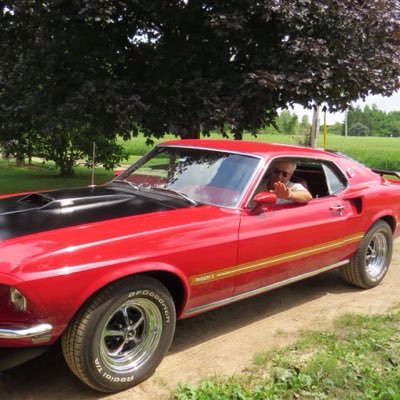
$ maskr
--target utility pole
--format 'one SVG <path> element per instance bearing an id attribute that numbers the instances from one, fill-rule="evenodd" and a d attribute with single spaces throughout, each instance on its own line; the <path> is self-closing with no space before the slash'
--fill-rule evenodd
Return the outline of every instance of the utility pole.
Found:
<path id="1" fill-rule="evenodd" d="M 323 148 L 326 149 L 327 145 L 327 119 L 326 121 L 327 108 L 325 105 L 322 109 L 324 117 L 323 130 Z"/>
<path id="2" fill-rule="evenodd" d="M 317 145 L 317 137 L 319 133 L 320 125 L 319 119 L 320 107 L 319 105 L 314 105 L 313 117 L 312 118 L 311 137 L 311 147 L 316 149 Z"/>

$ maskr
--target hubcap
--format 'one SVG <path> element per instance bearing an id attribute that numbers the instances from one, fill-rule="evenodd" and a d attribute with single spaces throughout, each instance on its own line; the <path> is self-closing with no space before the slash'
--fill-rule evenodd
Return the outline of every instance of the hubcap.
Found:
<path id="1" fill-rule="evenodd" d="M 368 274 L 372 279 L 378 279 L 383 272 L 385 268 L 386 259 L 387 251 L 387 240 L 384 234 L 378 232 L 378 233 L 374 235 L 369 244 L 367 250 L 366 258 L 365 260 L 366 266 L 366 270 Z"/>
<path id="2" fill-rule="evenodd" d="M 110 369 L 117 373 L 127 373 L 135 370 L 145 363 L 153 354 L 159 344 L 162 332 L 162 317 L 160 311 L 154 303 L 146 299 L 141 298 L 126 301 L 116 309 L 112 313 L 105 324 L 101 333 L 99 346 L 101 359 Z"/>

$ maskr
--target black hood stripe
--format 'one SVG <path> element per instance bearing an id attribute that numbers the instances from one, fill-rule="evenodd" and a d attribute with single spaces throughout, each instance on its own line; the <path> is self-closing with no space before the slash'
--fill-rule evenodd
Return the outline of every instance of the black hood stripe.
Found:
<path id="1" fill-rule="evenodd" d="M 179 199 L 159 193 L 125 191 L 113 188 L 99 187 L 97 188 L 87 188 L 56 191 L 43 193 L 54 200 L 55 205 L 59 204 L 59 207 L 44 207 L 42 203 L 35 204 L 36 196 L 31 197 L 32 201 L 27 203 L 23 196 L 16 196 L 0 200 L 0 240 L 4 240 L 25 235 L 84 224 L 154 212 L 190 207 L 187 203 Z"/>

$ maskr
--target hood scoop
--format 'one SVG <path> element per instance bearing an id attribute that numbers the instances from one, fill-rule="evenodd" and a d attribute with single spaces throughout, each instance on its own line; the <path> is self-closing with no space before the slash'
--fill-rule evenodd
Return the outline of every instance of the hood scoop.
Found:
<path id="1" fill-rule="evenodd" d="M 64 212 L 83 209 L 89 209 L 94 207 L 109 206 L 118 203 L 128 201 L 132 199 L 132 195 L 114 192 L 90 194 L 86 193 L 73 192 L 66 195 L 59 195 L 63 192 L 49 192 L 47 193 L 32 193 L 24 196 L 15 201 L 14 206 L 9 204 L 1 210 L 0 215 L 20 213 L 36 210 L 40 211 L 51 210 L 60 210 Z"/>
<path id="2" fill-rule="evenodd" d="M 55 201 L 55 199 L 49 196 L 39 193 L 33 193 L 25 196 L 18 200 L 18 203 L 27 204 L 33 204 L 40 207 L 43 207 L 54 201 Z"/>

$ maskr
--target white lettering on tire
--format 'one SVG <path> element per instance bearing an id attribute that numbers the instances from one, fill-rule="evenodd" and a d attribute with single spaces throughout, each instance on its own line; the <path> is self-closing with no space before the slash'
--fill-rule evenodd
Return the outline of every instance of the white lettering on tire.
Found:
<path id="1" fill-rule="evenodd" d="M 167 305 L 166 305 L 164 300 L 157 294 L 151 291 L 147 290 L 138 290 L 140 291 L 131 292 L 128 294 L 128 298 L 130 298 L 138 296 L 147 296 L 153 298 L 161 307 L 166 319 L 166 323 L 170 323 L 170 313 Z"/>
<path id="2" fill-rule="evenodd" d="M 102 373 L 103 369 L 98 358 L 96 358 L 95 361 L 95 366 L 97 370 L 102 376 L 104 378 L 112 382 L 119 383 L 131 382 L 134 381 L 135 375 L 131 375 L 126 377 L 113 376 L 106 372 Z"/>

